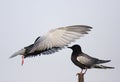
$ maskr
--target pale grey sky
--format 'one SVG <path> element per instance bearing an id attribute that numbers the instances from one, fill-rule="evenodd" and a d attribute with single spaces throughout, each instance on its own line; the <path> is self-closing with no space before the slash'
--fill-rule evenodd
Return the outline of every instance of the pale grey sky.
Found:
<path id="1" fill-rule="evenodd" d="M 113 66 L 116 68 L 113 70 L 104 70 L 94 69 L 88 70 L 86 75 L 85 76 L 85 82 L 90 82 L 88 81 L 95 82 L 102 82 L 100 81 L 106 82 L 104 81 L 109 82 L 120 81 L 119 77 L 120 75 L 120 66 L 119 62 L 120 54 L 120 19 L 120 1 L 118 0 L 63 0 L 0 0 L 0 38 L 1 36 L 0 43 L 1 56 L 0 59 L 0 82 L 49 82 L 77 82 L 77 80 L 76 73 L 80 72 L 80 68 L 76 67 L 71 61 L 70 57 L 72 52 L 70 49 L 65 49 L 58 52 L 54 54 L 47 56 L 40 56 L 33 58 L 29 58 L 25 59 L 25 63 L 24 66 L 21 66 L 21 57 L 19 56 L 15 58 L 9 60 L 9 56 L 13 54 L 16 51 L 34 42 L 34 41 L 38 36 L 42 35 L 51 29 L 57 28 L 58 27 L 78 24 L 80 25 L 82 24 L 92 26 L 93 28 L 91 32 L 75 42 L 75 43 L 70 44 L 72 45 L 77 43 L 81 45 L 84 52 L 90 55 L 91 56 L 96 57 L 102 59 L 110 59 L 113 61 L 104 65 Z"/>

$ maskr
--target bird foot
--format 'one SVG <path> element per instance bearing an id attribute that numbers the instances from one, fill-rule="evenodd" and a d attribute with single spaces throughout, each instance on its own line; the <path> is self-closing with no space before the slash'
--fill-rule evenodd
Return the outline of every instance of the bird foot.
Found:
<path id="1" fill-rule="evenodd" d="M 77 73 L 76 76 L 82 75 L 86 74 L 81 72 L 79 73 Z"/>
<path id="2" fill-rule="evenodd" d="M 87 70 L 86 68 L 84 72 L 84 70 L 81 70 L 81 72 L 76 74 L 76 76 L 82 75 L 86 74 Z"/>
<path id="3" fill-rule="evenodd" d="M 76 76 L 80 75 L 80 73 L 77 73 Z"/>

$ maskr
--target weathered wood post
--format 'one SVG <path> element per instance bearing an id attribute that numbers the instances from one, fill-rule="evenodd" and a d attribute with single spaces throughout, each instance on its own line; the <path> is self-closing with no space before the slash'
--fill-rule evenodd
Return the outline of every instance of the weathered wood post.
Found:
<path id="1" fill-rule="evenodd" d="M 77 73 L 78 78 L 78 82 L 84 82 L 84 73 Z"/>

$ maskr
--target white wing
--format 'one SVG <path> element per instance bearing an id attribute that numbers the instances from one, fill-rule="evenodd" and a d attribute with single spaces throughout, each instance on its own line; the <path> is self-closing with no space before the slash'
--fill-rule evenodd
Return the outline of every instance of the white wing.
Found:
<path id="1" fill-rule="evenodd" d="M 83 56 L 78 56 L 77 58 L 77 62 L 78 60 L 81 64 L 88 65 L 90 62 L 91 64 L 91 59 L 88 58 Z"/>
<path id="2" fill-rule="evenodd" d="M 55 47 L 61 47 L 61 48 L 67 45 L 79 38 L 84 34 L 87 34 L 87 31 L 91 31 L 89 30 L 93 27 L 82 25 L 73 25 L 75 26 L 70 26 L 58 28 L 50 31 L 45 35 L 41 37 L 36 41 L 35 42 L 33 47 L 31 51 L 29 52 L 31 53 L 35 51 L 40 51 L 48 49 Z"/>

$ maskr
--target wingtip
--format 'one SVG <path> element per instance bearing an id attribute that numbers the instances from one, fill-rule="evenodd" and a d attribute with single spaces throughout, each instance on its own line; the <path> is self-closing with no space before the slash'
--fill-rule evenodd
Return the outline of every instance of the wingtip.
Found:
<path id="1" fill-rule="evenodd" d="M 111 60 L 106 60 L 106 62 L 111 62 Z"/>
<path id="2" fill-rule="evenodd" d="M 111 67 L 111 69 L 115 69 L 115 67 Z"/>

